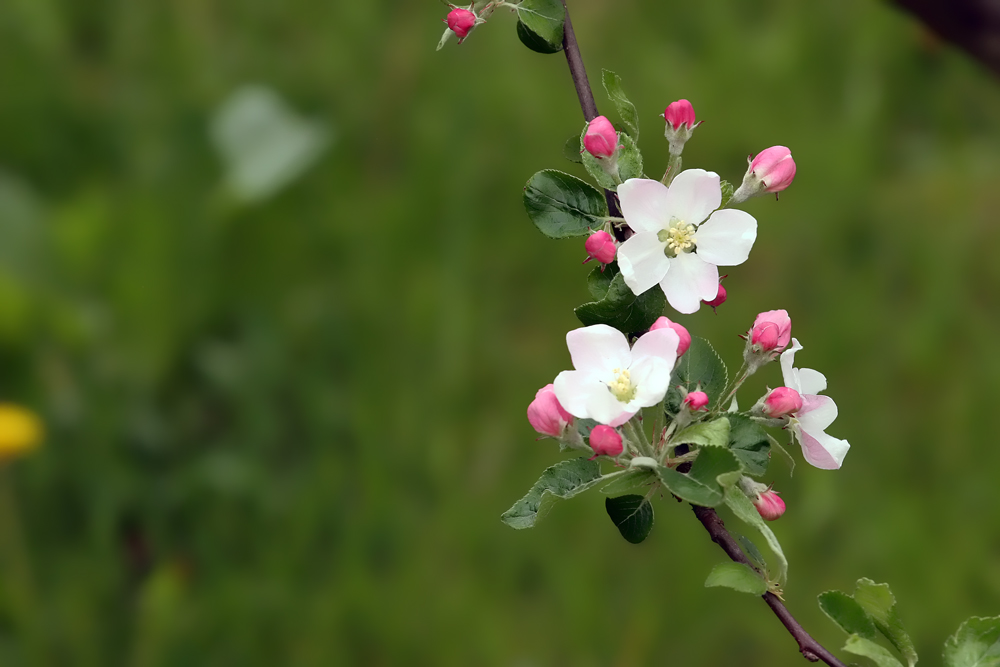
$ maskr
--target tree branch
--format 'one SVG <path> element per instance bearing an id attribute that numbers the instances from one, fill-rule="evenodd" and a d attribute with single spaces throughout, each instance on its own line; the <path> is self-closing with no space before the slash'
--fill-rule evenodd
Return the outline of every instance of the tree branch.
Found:
<path id="1" fill-rule="evenodd" d="M 994 74 L 1000 75 L 1000 5 L 990 0 L 950 0 L 946 3 L 939 0 L 894 0 L 895 4 L 914 15 L 941 37 L 959 46 L 992 70 Z"/>
<path id="2" fill-rule="evenodd" d="M 587 122 L 598 116 L 597 108 L 582 59 L 565 0 L 561 0 L 566 10 L 563 45 L 565 55 L 583 113 Z M 782 602 L 773 594 L 769 592 L 761 596 L 799 645 L 800 651 L 806 659 L 814 662 L 821 660 L 831 667 L 847 667 L 812 638 L 792 616 Z M 721 519 L 713 509 L 692 505 L 694 512 L 711 536 L 713 541 L 720 545 L 732 560 L 752 566 L 746 558 L 739 546 L 725 528 Z M 617 217 L 621 216 L 614 193 L 605 189 L 610 214 Z"/>

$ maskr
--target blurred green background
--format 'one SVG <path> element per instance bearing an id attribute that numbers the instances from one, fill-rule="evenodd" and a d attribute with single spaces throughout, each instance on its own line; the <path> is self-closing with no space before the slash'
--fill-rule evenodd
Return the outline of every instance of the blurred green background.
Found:
<path id="1" fill-rule="evenodd" d="M 639 547 L 620 539 L 597 492 L 558 506 L 535 530 L 514 532 L 498 518 L 560 454 L 551 441 L 537 441 L 523 414 L 535 391 L 569 365 L 563 334 L 578 325 L 571 308 L 587 300 L 582 242 L 545 240 L 522 212 L 520 188 L 541 167 L 583 172 L 561 158 L 563 141 L 583 126 L 563 55 L 541 56 L 519 45 L 512 17 L 499 12 L 464 43 L 434 52 L 447 8 L 433 1 L 5 0 L 0 10 L 0 396 L 38 410 L 50 431 L 43 449 L 6 470 L 0 529 L 0 665 L 401 665 L 594 666 L 803 664 L 792 640 L 758 599 L 702 584 L 722 555 L 684 505 L 660 501 L 652 536 Z M 1000 614 L 1000 453 L 993 427 L 1000 388 L 1000 224 L 1000 86 L 984 70 L 884 3 L 861 0 L 659 3 L 648 0 L 574 0 L 569 5 L 592 81 L 604 67 L 618 72 L 642 119 L 640 142 L 650 175 L 663 171 L 667 156 L 659 114 L 670 100 L 689 98 L 704 123 L 685 151 L 685 166 L 709 168 L 738 184 L 747 156 L 775 143 L 792 147 L 799 176 L 779 202 L 760 197 L 745 206 L 761 223 L 751 260 L 729 271 L 727 305 L 676 318 L 738 365 L 744 332 L 758 311 L 785 307 L 805 348 L 796 361 L 825 372 L 841 415 L 829 432 L 853 443 L 842 471 L 821 471 L 775 457 L 770 473 L 789 508 L 775 527 L 791 563 L 787 605 L 819 640 L 838 650 L 844 635 L 820 613 L 814 596 L 865 576 L 891 584 L 926 665 L 939 664 L 941 644 L 967 616 Z M 781 376 L 772 365 L 740 395 L 747 404 Z"/>

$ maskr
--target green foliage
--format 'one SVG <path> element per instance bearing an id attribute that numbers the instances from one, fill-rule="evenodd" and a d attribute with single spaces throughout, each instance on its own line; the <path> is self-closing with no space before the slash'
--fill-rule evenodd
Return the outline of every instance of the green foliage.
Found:
<path id="1" fill-rule="evenodd" d="M 780 584 L 787 579 L 788 564 L 779 542 L 771 529 L 757 511 L 750 499 L 738 488 L 733 487 L 728 489 L 726 493 L 725 502 L 737 517 L 757 529 L 762 535 L 773 553 L 779 561 L 779 568 L 777 580 Z"/>
<path id="2" fill-rule="evenodd" d="M 562 238 L 587 235 L 590 230 L 600 228 L 609 214 L 604 193 L 575 177 L 559 171 L 549 169 L 540 171 L 529 180 L 524 189 L 523 202 L 528 215 L 541 232 L 551 238 Z"/>
<path id="3" fill-rule="evenodd" d="M 743 563 L 727 562 L 716 565 L 705 580 L 705 587 L 727 587 L 737 591 L 760 596 L 767 592 L 768 585 L 764 578 L 752 568 Z"/>
<path id="4" fill-rule="evenodd" d="M 944 663 L 946 667 L 1000 667 L 1000 617 L 972 617 L 965 621 L 959 628 L 956 633 L 947 640 L 944 647 Z"/>
<path id="5" fill-rule="evenodd" d="M 626 495 L 614 498 L 606 498 L 605 504 L 607 513 L 623 537 L 631 543 L 638 544 L 645 540 L 651 530 L 654 519 L 652 504 L 645 497 L 638 495 Z"/>
<path id="6" fill-rule="evenodd" d="M 845 651 L 871 659 L 878 667 L 902 667 L 900 661 L 886 648 L 868 639 L 855 635 L 850 635 L 847 640 L 844 647 Z"/>
<path id="7" fill-rule="evenodd" d="M 638 113 L 634 104 L 628 99 L 623 90 L 621 77 L 609 70 L 604 69 L 602 73 L 602 82 L 607 94 L 616 108 L 621 119 L 625 126 L 628 133 L 633 139 L 637 140 L 639 135 L 638 120 Z"/>
<path id="8" fill-rule="evenodd" d="M 610 158 L 597 158 L 584 149 L 584 139 L 588 125 L 585 125 L 579 140 L 581 150 L 579 156 L 588 173 L 600 187 L 610 190 L 615 191 L 619 183 L 629 179 L 641 177 L 643 165 L 641 154 L 634 140 L 627 134 L 622 132 L 618 133 L 619 143 L 616 154 L 616 160 L 617 178 L 606 170 L 604 166 Z"/>
<path id="9" fill-rule="evenodd" d="M 720 186 L 721 188 L 721 201 L 720 208 L 725 208 L 732 197 L 734 193 L 735 189 L 731 183 L 725 180 L 721 180 Z"/>
<path id="10" fill-rule="evenodd" d="M 723 502 L 725 495 L 725 487 L 733 483 L 740 470 L 739 461 L 729 449 L 714 447 L 706 447 L 698 450 L 698 456 L 689 473 L 681 473 L 674 469 L 663 466 L 658 467 L 657 472 L 661 481 L 670 492 L 685 501 L 702 506 L 713 507 Z"/>
<path id="11" fill-rule="evenodd" d="M 577 317 L 586 326 L 597 324 L 606 324 L 618 329 L 626 334 L 645 332 L 663 313 L 666 303 L 662 290 L 655 288 L 648 290 L 637 297 L 625 283 L 623 277 L 618 270 L 617 262 L 604 266 L 602 273 L 601 267 L 595 267 L 588 278 L 588 288 L 598 300 L 581 305 L 574 310 Z"/>
<path id="12" fill-rule="evenodd" d="M 621 181 L 625 181 L 632 178 L 639 178 L 643 177 L 643 160 L 635 139 L 628 134 L 623 133 L 619 135 L 620 145 L 618 153 L 618 170 Z"/>
<path id="13" fill-rule="evenodd" d="M 876 635 L 875 625 L 863 608 L 857 603 L 853 597 L 840 591 L 828 591 L 818 596 L 820 607 L 824 613 L 849 634 L 855 634 L 867 639 L 875 639 Z"/>
<path id="14" fill-rule="evenodd" d="M 714 420 L 700 422 L 690 426 L 673 436 L 670 441 L 672 445 L 689 444 L 703 446 L 726 447 L 730 440 L 730 423 L 726 417 L 720 417 Z"/>
<path id="15" fill-rule="evenodd" d="M 876 584 L 865 577 L 857 581 L 854 594 L 850 596 L 840 591 L 829 591 L 820 595 L 818 599 L 821 609 L 845 631 L 851 635 L 848 645 L 853 645 L 854 650 L 845 646 L 845 649 L 874 659 L 880 666 L 889 664 L 888 659 L 896 662 L 885 649 L 873 643 L 876 629 L 898 650 L 910 667 L 916 664 L 918 658 L 913 644 L 898 616 L 895 599 L 888 584 Z"/>
<path id="16" fill-rule="evenodd" d="M 546 469 L 527 494 L 501 516 L 502 521 L 512 528 L 521 529 L 533 527 L 545 510 L 546 501 L 553 499 L 568 499 L 591 488 L 602 481 L 599 463 L 583 457 L 561 462 Z"/>
<path id="17" fill-rule="evenodd" d="M 579 135 L 574 134 L 567 139 L 563 146 L 563 155 L 568 161 L 579 164 L 583 164 L 583 152 L 581 139 Z"/>
<path id="18" fill-rule="evenodd" d="M 770 460 L 770 444 L 767 432 L 758 424 L 746 416 L 735 413 L 728 413 L 724 416 L 728 419 L 730 425 L 729 434 L 729 446 L 742 464 L 745 471 L 749 474 L 755 476 L 763 475 L 766 471 Z"/>
<path id="19" fill-rule="evenodd" d="M 565 9 L 559 0 L 523 0 L 517 5 L 518 23 L 518 36 L 524 44 L 533 50 L 543 53 L 554 53 L 562 49 L 563 33 L 565 17 Z"/>
<path id="20" fill-rule="evenodd" d="M 667 394 L 666 405 L 669 411 L 674 414 L 679 410 L 683 399 L 678 387 L 683 387 L 688 393 L 699 389 L 708 395 L 710 408 L 717 406 L 728 383 L 728 371 L 720 356 L 706 339 L 696 336 L 692 336 L 691 346 L 681 359 L 671 378 L 671 387 Z"/>

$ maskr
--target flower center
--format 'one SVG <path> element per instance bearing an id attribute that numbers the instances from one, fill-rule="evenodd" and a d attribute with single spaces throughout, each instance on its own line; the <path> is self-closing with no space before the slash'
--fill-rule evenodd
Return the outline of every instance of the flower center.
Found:
<path id="1" fill-rule="evenodd" d="M 625 403 L 630 402 L 635 396 L 637 388 L 632 384 L 629 371 L 615 368 L 613 372 L 615 373 L 615 379 L 608 384 L 609 391 L 613 394 L 618 401 Z"/>
<path id="2" fill-rule="evenodd" d="M 694 252 L 696 245 L 695 230 L 695 226 L 685 222 L 672 217 L 668 227 L 659 231 L 657 234 L 659 241 L 666 244 L 664 251 L 668 257 L 675 257 L 681 252 Z"/>

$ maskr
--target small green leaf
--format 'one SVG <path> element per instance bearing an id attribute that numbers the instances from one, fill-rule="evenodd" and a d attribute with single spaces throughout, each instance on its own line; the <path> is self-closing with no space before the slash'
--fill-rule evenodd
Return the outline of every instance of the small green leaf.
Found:
<path id="1" fill-rule="evenodd" d="M 551 238 L 563 238 L 587 235 L 591 229 L 600 229 L 608 215 L 606 199 L 602 192 L 574 176 L 555 170 L 542 170 L 534 175 L 525 186 L 523 200 L 528 215 L 541 232 Z"/>
<path id="2" fill-rule="evenodd" d="M 720 184 L 721 190 L 721 203 L 720 208 L 725 208 L 734 193 L 734 186 L 730 183 L 728 181 L 722 180 Z"/>
<path id="3" fill-rule="evenodd" d="M 946 667 L 1000 667 L 1000 617 L 972 617 L 965 621 L 954 635 L 946 641 L 943 654 Z"/>
<path id="4" fill-rule="evenodd" d="M 532 528 L 544 512 L 543 506 L 551 499 L 568 499 L 602 482 L 599 463 L 582 457 L 561 462 L 546 469 L 526 495 L 501 516 L 502 521 L 514 529 Z"/>
<path id="5" fill-rule="evenodd" d="M 824 613 L 847 633 L 857 635 L 873 641 L 876 637 L 876 629 L 872 620 L 861 606 L 850 596 L 843 592 L 834 590 L 825 592 L 818 596 L 819 605 Z"/>
<path id="6" fill-rule="evenodd" d="M 740 592 L 748 593 L 759 596 L 764 595 L 768 588 L 767 582 L 762 578 L 760 574 L 744 563 L 727 562 L 715 566 L 705 581 L 705 587 L 728 587 Z"/>
<path id="7" fill-rule="evenodd" d="M 643 177 L 643 162 L 642 157 L 635 140 L 632 136 L 624 133 L 620 135 L 620 146 L 618 154 L 618 165 L 619 177 L 622 182 L 632 178 L 639 178 Z"/>
<path id="8" fill-rule="evenodd" d="M 593 297 L 599 301 L 606 297 L 613 279 L 619 272 L 617 262 L 613 262 L 603 267 L 597 264 L 588 276 L 587 281 L 588 290 Z"/>
<path id="9" fill-rule="evenodd" d="M 526 46 L 542 53 L 553 53 L 562 49 L 565 14 L 565 9 L 559 0 L 522 0 L 517 6 L 517 10 L 519 21 L 518 35 Z M 522 31 L 535 35 L 549 50 L 540 50 L 532 44 L 537 44 L 537 40 L 525 41 Z"/>
<path id="10" fill-rule="evenodd" d="M 740 470 L 739 462 L 731 451 L 725 448 L 707 447 L 699 450 L 698 456 L 689 473 L 681 473 L 674 469 L 663 466 L 658 467 L 657 472 L 661 480 L 671 493 L 692 504 L 709 507 L 713 507 L 721 503 L 725 496 L 725 490 L 720 479 Z"/>
<path id="11" fill-rule="evenodd" d="M 638 139 L 638 114 L 636 109 L 623 92 L 620 76 L 609 70 L 602 70 L 602 82 L 609 97 L 615 106 L 628 132 L 634 139 Z"/>
<path id="12" fill-rule="evenodd" d="M 583 162 L 580 138 L 578 135 L 573 135 L 566 140 L 563 147 L 563 156 L 571 162 L 579 164 Z"/>
<path id="13" fill-rule="evenodd" d="M 654 517 L 652 505 L 641 495 L 626 495 L 615 498 L 606 498 L 606 511 L 624 538 L 631 543 L 638 544 L 645 540 L 651 529 Z"/>
<path id="14" fill-rule="evenodd" d="M 889 650 L 870 640 L 856 635 L 850 635 L 843 649 L 845 651 L 871 659 L 879 667 L 903 667 L 901 663 L 893 656 Z"/>
<path id="15" fill-rule="evenodd" d="M 658 480 L 655 473 L 651 470 L 647 469 L 632 469 L 624 471 L 622 475 L 614 479 L 611 479 L 600 487 L 600 491 L 606 495 L 615 496 L 624 494 L 642 489 L 648 492 L 648 487 Z M 604 477 L 610 478 L 611 474 Z"/>
<path id="16" fill-rule="evenodd" d="M 687 444 L 692 444 L 703 446 L 726 447 L 729 441 L 730 429 L 730 423 L 726 417 L 722 417 L 706 422 L 700 422 L 688 427 L 670 439 L 670 445 Z"/>
<path id="17" fill-rule="evenodd" d="M 761 533 L 768 545 L 779 561 L 778 581 L 782 582 L 786 580 L 788 564 L 780 545 L 776 537 L 747 496 L 737 488 L 731 488 L 727 490 L 725 500 L 726 504 L 734 513 L 737 517 L 754 527 Z"/>
<path id="18" fill-rule="evenodd" d="M 748 558 L 758 569 L 766 571 L 767 565 L 763 556 L 755 544 L 750 539 L 745 536 L 736 534 L 737 539 Z"/>
<path id="19" fill-rule="evenodd" d="M 759 425 L 747 417 L 736 413 L 727 413 L 726 417 L 730 422 L 729 439 L 729 446 L 743 465 L 744 470 L 750 475 L 759 476 L 766 472 L 770 459 L 770 444 L 767 432 Z"/>
<path id="20" fill-rule="evenodd" d="M 563 46 L 561 42 L 557 45 L 553 45 L 527 27 L 523 22 L 519 20 L 516 25 L 517 36 L 523 44 L 531 50 L 543 54 L 549 54 L 556 53 L 562 50 Z"/>
<path id="21" fill-rule="evenodd" d="M 691 346 L 681 359 L 671 378 L 671 387 L 667 394 L 666 405 L 672 414 L 676 414 L 680 407 L 682 399 L 677 387 L 682 386 L 689 392 L 697 390 L 699 386 L 709 396 L 709 408 L 716 407 L 728 382 L 728 372 L 721 358 L 706 339 L 699 337 L 692 337 Z"/>
<path id="22" fill-rule="evenodd" d="M 895 599 L 887 583 L 877 584 L 871 580 L 863 578 L 857 581 L 856 587 L 853 598 L 870 616 L 878 629 L 900 653 L 911 667 L 917 662 L 917 655 L 913 643 L 898 616 Z"/>
<path id="23" fill-rule="evenodd" d="M 578 307 L 574 311 L 580 321 L 586 326 L 597 324 L 607 324 L 627 334 L 646 331 L 664 311 L 666 303 L 663 292 L 658 287 L 648 290 L 639 296 L 634 295 L 630 288 L 625 284 L 623 276 L 617 272 L 617 265 L 611 265 L 607 265 L 604 272 L 608 274 L 613 266 L 615 271 L 604 297 L 597 301 L 584 304 Z M 593 293 L 601 284 L 596 278 L 592 283 L 588 278 L 588 285 Z"/>

